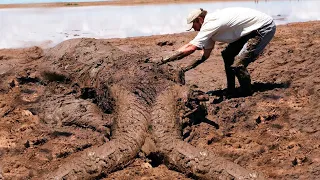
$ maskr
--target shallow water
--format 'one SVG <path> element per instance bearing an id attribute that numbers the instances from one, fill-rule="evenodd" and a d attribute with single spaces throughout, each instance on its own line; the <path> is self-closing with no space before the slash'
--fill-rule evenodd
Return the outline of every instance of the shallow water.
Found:
<path id="1" fill-rule="evenodd" d="M 299 1 L 260 1 L 256 4 L 254 1 L 236 2 L 199 3 L 189 4 L 152 5 L 136 6 L 114 6 L 80 7 L 44 8 L 24 9 L 0 9 L 0 48 L 12 48 L 39 45 L 46 47 L 52 46 L 67 39 L 83 37 L 105 38 L 143 36 L 163 34 L 177 33 L 185 31 L 186 27 L 186 16 L 191 9 L 201 7 L 211 12 L 221 8 L 237 6 L 253 8 L 259 10 L 268 14 L 275 18 L 276 24 L 283 24 L 293 22 L 299 22 L 313 20 L 320 20 L 320 1 Z"/>

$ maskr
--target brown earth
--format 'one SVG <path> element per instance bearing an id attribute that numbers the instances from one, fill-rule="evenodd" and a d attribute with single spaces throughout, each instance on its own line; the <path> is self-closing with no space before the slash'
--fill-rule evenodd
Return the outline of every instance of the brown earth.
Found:
<path id="1" fill-rule="evenodd" d="M 68 40 L 50 49 L 43 49 L 36 47 L 21 49 L 0 49 L 0 178 L 9 179 L 42 179 L 46 176 L 53 177 L 66 173 L 70 177 L 83 177 L 101 179 L 185 179 L 202 178 L 207 179 L 218 170 L 210 165 L 219 166 L 220 158 L 229 165 L 222 167 L 229 175 L 219 174 L 228 179 L 231 172 L 228 167 L 234 166 L 242 172 L 253 171 L 258 172 L 270 179 L 317 179 L 320 175 L 319 105 L 320 81 L 320 21 L 279 26 L 276 35 L 261 57 L 249 66 L 255 92 L 252 96 L 227 99 L 223 96 L 226 85 L 223 61 L 220 54 L 225 44 L 219 43 L 209 59 L 194 69 L 185 73 L 186 86 L 181 86 L 183 78 L 178 70 L 200 55 L 197 52 L 183 60 L 159 67 L 147 61 L 148 56 L 154 58 L 166 55 L 190 40 L 195 36 L 195 32 L 160 36 L 105 40 L 87 39 Z M 205 112 L 184 119 L 174 112 L 175 108 L 181 113 L 179 98 L 183 93 L 171 92 L 170 87 L 190 88 L 208 92 L 210 100 L 201 104 Z M 196 157 L 208 153 L 209 160 Z M 212 174 L 207 168 L 214 169 Z M 190 120 L 183 125 L 184 120 Z"/>

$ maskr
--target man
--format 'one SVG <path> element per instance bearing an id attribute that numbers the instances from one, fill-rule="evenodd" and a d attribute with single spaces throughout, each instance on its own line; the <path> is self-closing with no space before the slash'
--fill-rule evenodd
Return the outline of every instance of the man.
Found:
<path id="1" fill-rule="evenodd" d="M 240 83 L 240 90 L 243 95 L 252 95 L 251 84 L 251 80 L 250 75 L 246 68 L 251 63 L 261 54 L 263 50 L 273 37 L 276 31 L 276 27 L 273 18 L 261 12 L 252 9 L 236 7 L 219 10 L 209 15 L 204 9 L 196 9 L 190 12 L 187 18 L 187 23 L 191 26 L 189 30 L 193 29 L 199 32 L 195 38 L 187 44 L 179 48 L 178 50 L 168 57 L 161 60 L 160 64 L 181 59 L 191 54 L 196 50 L 202 50 L 202 57 L 196 60 L 188 66 L 181 70 L 185 72 L 195 67 L 208 59 L 216 41 L 229 43 L 227 47 L 221 53 L 224 60 L 227 79 L 227 93 L 229 97 L 235 94 L 235 75 Z"/>

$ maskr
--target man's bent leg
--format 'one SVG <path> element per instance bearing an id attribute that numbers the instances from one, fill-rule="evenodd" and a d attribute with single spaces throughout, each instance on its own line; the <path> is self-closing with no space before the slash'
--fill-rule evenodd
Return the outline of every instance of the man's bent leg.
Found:
<path id="1" fill-rule="evenodd" d="M 222 56 L 224 61 L 225 67 L 226 76 L 227 80 L 227 90 L 228 95 L 230 95 L 234 94 L 235 88 L 235 75 L 234 71 L 231 67 L 235 60 L 235 56 L 237 56 L 243 47 L 246 42 L 247 42 L 248 38 L 249 37 L 245 36 L 234 42 L 229 44 L 221 53 Z"/>
<path id="2" fill-rule="evenodd" d="M 276 30 L 276 27 L 274 23 L 271 23 L 271 24 L 259 29 L 255 32 L 252 32 L 252 36 L 247 42 L 239 54 L 236 58 L 234 64 L 231 66 L 235 73 L 237 77 L 241 87 L 242 92 L 246 95 L 251 95 L 252 93 L 251 84 L 251 80 L 249 72 L 248 72 L 246 67 L 252 62 L 256 60 L 258 56 L 262 53 L 267 44 L 270 42 L 274 35 Z"/>
<path id="3" fill-rule="evenodd" d="M 234 72 L 231 67 L 231 65 L 232 65 L 234 61 L 234 57 L 233 57 L 229 55 L 228 55 L 226 51 L 222 51 L 222 55 L 224 62 L 226 75 L 227 81 L 227 88 L 228 94 L 233 94 L 233 93 L 235 89 L 235 76 Z"/>
<path id="4" fill-rule="evenodd" d="M 261 38 L 260 35 L 255 35 L 253 38 L 249 39 L 245 45 L 244 45 L 243 49 L 237 57 L 234 63 L 231 67 L 233 70 L 239 82 L 241 89 L 241 94 L 244 95 L 252 95 L 251 80 L 250 74 L 246 68 L 251 61 L 252 63 L 257 56 L 254 53 L 256 49 L 256 46 L 261 42 Z"/>

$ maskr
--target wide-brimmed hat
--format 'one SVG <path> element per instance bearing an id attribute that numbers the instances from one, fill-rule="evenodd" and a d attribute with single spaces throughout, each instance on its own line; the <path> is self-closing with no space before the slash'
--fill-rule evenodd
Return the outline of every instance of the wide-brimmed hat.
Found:
<path id="1" fill-rule="evenodd" d="M 187 17 L 187 24 L 188 28 L 187 31 L 190 31 L 192 29 L 193 25 L 193 21 L 205 12 L 206 14 L 206 11 L 201 8 L 197 9 L 193 9 L 192 12 L 191 10 Z"/>

